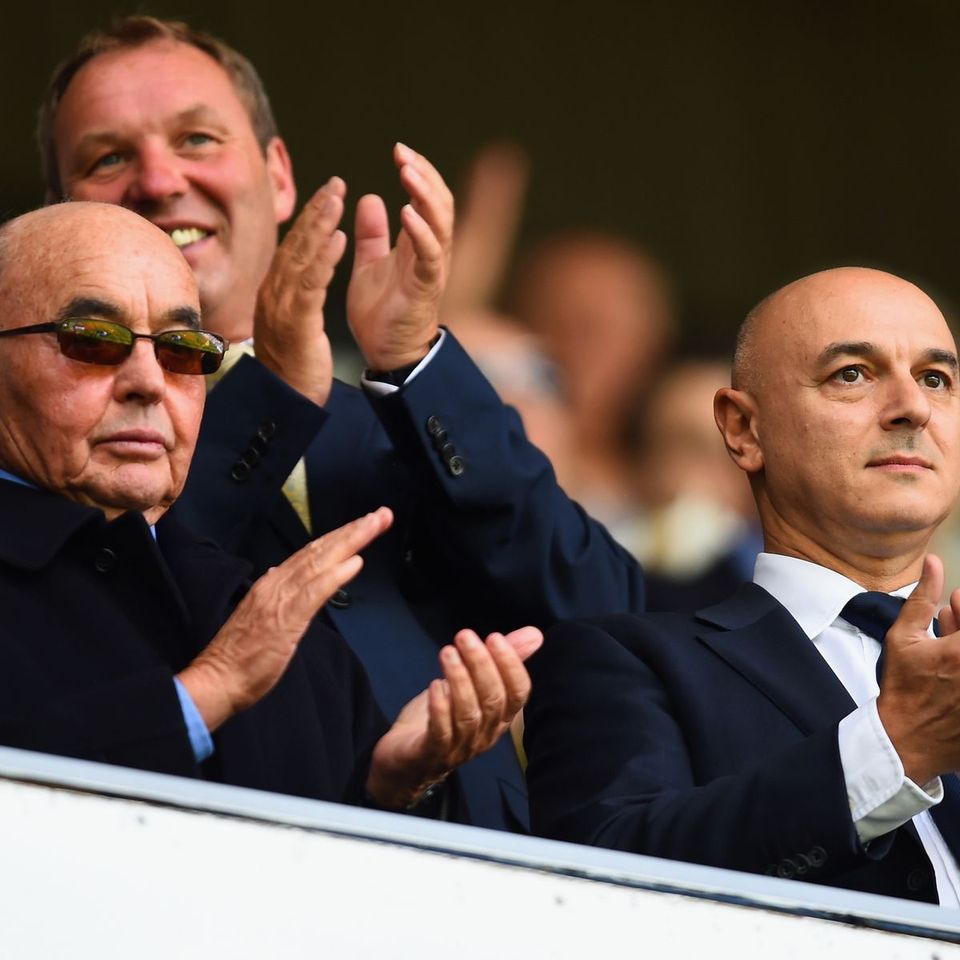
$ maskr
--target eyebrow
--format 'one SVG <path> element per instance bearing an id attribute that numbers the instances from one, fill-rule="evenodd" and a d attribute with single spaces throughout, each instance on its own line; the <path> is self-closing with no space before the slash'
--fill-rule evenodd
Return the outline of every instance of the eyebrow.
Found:
<path id="1" fill-rule="evenodd" d="M 835 342 L 828 345 L 819 355 L 817 359 L 818 366 L 826 365 L 831 361 L 844 356 L 859 356 L 873 359 L 882 353 L 881 349 L 875 344 L 868 341 L 851 341 L 849 342 Z M 953 352 L 939 348 L 930 348 L 922 354 L 922 363 L 941 363 L 955 372 L 958 368 L 958 361 L 956 356 Z"/>
<path id="2" fill-rule="evenodd" d="M 114 302 L 92 297 L 78 297 L 73 299 L 58 312 L 57 319 L 65 319 L 79 317 L 97 317 L 119 321 L 123 318 L 123 310 Z"/>
<path id="3" fill-rule="evenodd" d="M 128 139 L 127 135 L 123 130 L 106 129 L 86 132 L 78 139 L 76 149 L 77 153 L 83 153 L 102 146 L 113 146 Z M 201 103 L 197 103 L 175 114 L 172 119 L 175 125 L 181 125 L 195 123 L 206 123 L 222 127 L 223 123 L 218 113 L 208 105 Z"/>
<path id="4" fill-rule="evenodd" d="M 57 319 L 63 319 L 79 317 L 95 317 L 123 323 L 126 318 L 124 311 L 114 302 L 93 297 L 78 297 L 70 301 L 57 315 Z M 163 315 L 164 326 L 168 325 L 193 329 L 200 329 L 200 314 L 194 307 L 184 305 L 167 310 Z"/>
<path id="5" fill-rule="evenodd" d="M 201 319 L 198 311 L 192 307 L 186 306 L 182 306 L 168 310 L 164 316 L 168 323 L 180 326 L 184 326 L 196 330 L 200 328 Z"/>
<path id="6" fill-rule="evenodd" d="M 198 103 L 176 114 L 174 118 L 180 124 L 196 122 L 202 122 L 216 124 L 223 124 L 220 116 L 213 108 L 206 104 Z"/>

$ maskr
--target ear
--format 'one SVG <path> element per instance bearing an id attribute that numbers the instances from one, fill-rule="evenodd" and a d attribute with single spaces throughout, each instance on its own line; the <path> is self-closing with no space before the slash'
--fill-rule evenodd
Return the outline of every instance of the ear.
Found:
<path id="1" fill-rule="evenodd" d="M 714 415 L 728 452 L 735 464 L 749 475 L 763 470 L 764 462 L 757 429 L 758 421 L 757 405 L 752 395 L 746 392 L 729 388 L 721 388 L 714 397 Z"/>
<path id="2" fill-rule="evenodd" d="M 268 176 L 270 183 L 276 220 L 278 224 L 285 222 L 292 215 L 296 202 L 296 192 L 290 156 L 284 143 L 279 137 L 273 137 L 267 145 L 265 156 Z"/>

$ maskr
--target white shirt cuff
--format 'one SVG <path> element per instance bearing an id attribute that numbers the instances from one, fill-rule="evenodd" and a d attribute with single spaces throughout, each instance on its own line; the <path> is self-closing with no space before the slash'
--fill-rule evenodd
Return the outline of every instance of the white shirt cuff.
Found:
<path id="1" fill-rule="evenodd" d="M 365 370 L 360 379 L 363 389 L 376 396 L 385 396 L 396 392 L 401 387 L 386 382 L 367 379 Z M 412 382 L 419 373 L 429 364 L 444 342 L 446 336 L 446 332 L 442 327 L 439 331 L 439 337 L 428 353 L 411 372 L 404 382 L 404 386 Z"/>
<path id="2" fill-rule="evenodd" d="M 936 778 L 922 788 L 905 776 L 902 763 L 880 720 L 875 699 L 871 699 L 840 721 L 838 733 L 840 758 L 845 779 L 852 817 L 860 840 L 864 844 L 892 831 L 916 815 L 939 802 L 943 794 L 940 778 Z"/>

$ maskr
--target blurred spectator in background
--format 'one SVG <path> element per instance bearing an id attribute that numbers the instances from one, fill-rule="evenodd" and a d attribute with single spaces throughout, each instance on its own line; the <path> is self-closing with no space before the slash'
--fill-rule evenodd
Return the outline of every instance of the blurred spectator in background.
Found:
<path id="1" fill-rule="evenodd" d="M 508 316 L 495 310 L 507 265 L 514 248 L 529 177 L 529 158 L 517 144 L 495 141 L 480 148 L 470 166 L 461 194 L 450 275 L 442 307 L 442 322 L 450 328 L 503 400 L 518 411 L 529 439 L 548 456 L 564 489 L 572 489 L 571 424 L 557 369 L 546 356 L 540 338 Z"/>
<path id="2" fill-rule="evenodd" d="M 514 286 L 512 304 L 516 316 L 542 339 L 548 353 L 561 369 L 568 396 L 577 461 L 577 476 L 569 493 L 597 518 L 615 530 L 631 516 L 636 506 L 627 426 L 635 415 L 637 399 L 641 396 L 670 339 L 673 321 L 666 281 L 661 269 L 641 248 L 620 237 L 601 233 L 578 232 L 551 237 L 540 243 L 521 262 Z"/>
<path id="3" fill-rule="evenodd" d="M 754 561 L 762 545 L 755 505 L 746 478 L 729 458 L 714 421 L 713 399 L 717 390 L 730 384 L 730 367 L 725 361 L 704 358 L 680 361 L 667 368 L 654 384 L 642 416 L 637 482 L 646 508 L 631 527 L 622 531 L 622 541 L 644 564 L 648 587 L 648 610 L 690 611 L 718 602 L 752 576 Z"/>
<path id="4" fill-rule="evenodd" d="M 487 310 L 476 310 L 458 315 L 449 323 L 462 345 L 496 390 L 502 400 L 516 409 L 520 415 L 528 438 L 548 456 L 561 485 L 568 491 L 575 486 L 575 463 L 573 455 L 572 422 L 564 398 L 557 369 L 544 353 L 539 339 L 521 327 L 510 317 Z"/>
<path id="5" fill-rule="evenodd" d="M 515 245 L 529 179 L 529 159 L 521 147 L 509 142 L 494 142 L 480 147 L 469 168 L 462 188 L 458 193 L 458 207 L 451 266 L 441 311 L 446 322 L 455 322 L 459 316 L 495 306 L 500 295 L 507 266 Z"/>

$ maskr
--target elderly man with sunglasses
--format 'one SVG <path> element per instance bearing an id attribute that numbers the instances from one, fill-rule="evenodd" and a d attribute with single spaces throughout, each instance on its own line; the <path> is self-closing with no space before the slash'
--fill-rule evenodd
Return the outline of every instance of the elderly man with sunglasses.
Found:
<path id="1" fill-rule="evenodd" d="M 0 547 L 0 743 L 323 799 L 371 802 L 390 809 L 408 808 L 457 765 L 494 744 L 521 707 L 530 685 L 521 660 L 541 642 L 538 630 L 480 638 L 466 630 L 440 652 L 439 678 L 406 708 L 387 732 L 361 666 L 339 635 L 311 621 L 321 605 L 362 567 L 357 552 L 390 527 L 391 511 L 382 508 L 311 543 L 250 586 L 247 565 L 192 535 L 167 512 L 184 486 L 206 397 L 203 376 L 219 367 L 226 344 L 220 336 L 200 329 L 198 294 L 191 271 L 166 234 L 131 212 L 104 204 L 70 203 L 25 215 L 0 230 Z"/>

